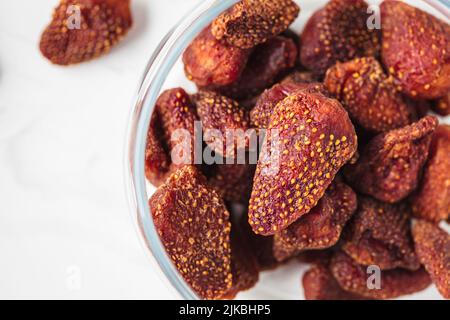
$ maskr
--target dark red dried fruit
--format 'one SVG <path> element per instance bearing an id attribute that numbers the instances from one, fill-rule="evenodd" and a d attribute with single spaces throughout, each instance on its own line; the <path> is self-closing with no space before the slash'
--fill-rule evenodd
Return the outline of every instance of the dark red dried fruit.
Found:
<path id="1" fill-rule="evenodd" d="M 343 63 L 338 63 L 327 71 L 324 83 L 327 90 L 338 98 L 349 113 L 352 119 L 359 125 L 365 129 L 376 132 L 383 132 L 402 127 L 407 125 L 415 120 L 415 110 L 403 100 L 402 95 L 397 89 L 394 83 L 393 78 L 389 78 L 384 72 L 382 67 L 376 59 L 372 57 L 366 58 L 359 58 Z"/>
<path id="2" fill-rule="evenodd" d="M 284 78 L 281 82 L 282 84 L 294 82 L 295 83 L 315 83 L 319 82 L 319 81 L 318 77 L 311 72 L 305 71 L 294 71 Z"/>
<path id="3" fill-rule="evenodd" d="M 253 183 L 253 179 L 256 167 L 256 165 L 246 164 L 227 164 L 218 164 L 214 167 L 213 172 L 208 178 L 209 183 L 217 190 L 224 200 L 234 202 L 245 204 L 248 204 L 250 197 Z"/>
<path id="4" fill-rule="evenodd" d="M 250 112 L 252 108 L 256 105 L 257 100 L 259 99 L 259 95 L 255 95 L 255 96 L 241 100 L 238 100 L 239 103 L 241 107 L 243 107 L 246 111 Z"/>
<path id="5" fill-rule="evenodd" d="M 252 194 L 249 206 L 249 221 L 255 233 L 266 235 L 272 235 L 284 229 L 314 208 L 333 180 L 337 172 L 354 154 L 357 148 L 357 139 L 354 128 L 347 113 L 337 100 L 328 98 L 321 94 L 298 91 L 285 99 L 276 106 L 273 112 L 257 166 Z"/>
<path id="6" fill-rule="evenodd" d="M 154 112 L 151 119 L 147 135 L 147 140 L 145 158 L 145 173 L 147 178 L 153 185 L 157 186 L 161 185 L 172 171 L 171 164 L 171 160 L 166 148 L 165 147 L 165 143 L 163 138 L 164 134 L 161 125 L 160 119 L 158 113 Z"/>
<path id="7" fill-rule="evenodd" d="M 424 170 L 424 174 L 417 193 L 412 198 L 412 205 L 414 216 L 420 218 L 437 223 L 443 220 L 447 220 L 450 216 L 450 126 L 446 125 L 442 125 L 437 128 L 430 146 L 430 150 L 428 160 Z"/>
<path id="8" fill-rule="evenodd" d="M 250 136 L 245 136 L 246 131 L 249 129 L 249 118 L 248 114 L 237 102 L 218 93 L 211 91 L 201 91 L 192 97 L 197 107 L 197 112 L 202 124 L 204 132 L 204 140 L 214 151 L 226 157 L 234 157 L 238 149 L 244 149 L 249 146 Z"/>
<path id="9" fill-rule="evenodd" d="M 274 85 L 273 87 L 263 92 L 260 96 L 254 108 L 251 110 L 250 115 L 251 124 L 253 127 L 267 129 L 270 121 L 270 118 L 277 104 L 296 91 L 301 90 L 314 93 L 316 92 L 326 94 L 327 92 L 322 84 L 318 83 L 300 83 L 287 81 L 287 82 Z"/>
<path id="10" fill-rule="evenodd" d="M 259 97 L 254 108 L 250 111 L 250 118 L 252 127 L 261 128 L 267 128 L 270 120 L 270 118 L 277 103 L 281 101 L 289 95 L 298 90 L 298 86 L 294 83 L 290 83 L 286 85 L 280 84 L 273 85 L 273 87 L 264 91 Z"/>
<path id="11" fill-rule="evenodd" d="M 262 43 L 286 30 L 299 14 L 300 8 L 291 0 L 273 0 L 269 1 L 261 0 L 242 0 L 231 8 L 220 15 L 212 24 L 212 32 L 217 39 L 223 39 L 232 45 L 241 48 L 250 48 Z"/>
<path id="12" fill-rule="evenodd" d="M 154 222 L 160 238 L 174 264 L 184 278 L 201 298 L 208 299 L 218 299 L 231 289 L 232 284 L 230 238 L 231 225 L 229 221 L 229 213 L 220 197 L 214 189 L 208 185 L 204 176 L 193 166 L 185 166 L 171 175 L 165 184 L 161 186 L 151 198 L 149 202 Z"/>
<path id="13" fill-rule="evenodd" d="M 445 299 L 450 299 L 450 236 L 448 233 L 437 226 L 422 220 L 418 220 L 413 226 L 413 235 L 417 254 L 421 262 L 425 267 L 439 291 Z"/>
<path id="14" fill-rule="evenodd" d="M 328 68 L 334 65 L 337 61 L 344 62 L 358 57 L 371 56 L 377 56 L 379 52 L 379 30 L 369 30 L 367 26 L 367 22 L 370 16 L 367 12 L 368 7 L 367 3 L 362 0 L 330 0 L 324 8 L 318 11 L 309 19 L 301 36 L 302 42 L 300 57 L 302 65 L 314 72 L 321 75 L 325 73 Z"/>
<path id="15" fill-rule="evenodd" d="M 161 119 L 165 140 L 173 147 L 181 143 L 181 141 L 172 135 L 177 130 L 186 130 L 190 135 L 192 142 L 195 135 L 195 121 L 198 120 L 195 107 L 186 91 L 181 88 L 175 88 L 164 91 L 157 100 L 155 108 Z M 191 150 L 193 151 L 193 145 Z"/>
<path id="16" fill-rule="evenodd" d="M 239 78 L 247 63 L 251 50 L 244 50 L 229 45 L 223 41 L 219 41 L 212 35 L 210 25 L 197 36 L 184 52 L 183 57 L 184 66 L 187 77 L 196 83 L 199 87 L 210 86 L 223 86 L 228 85 L 234 82 Z"/>
<path id="17" fill-rule="evenodd" d="M 67 65 L 74 64 L 90 60 L 106 53 L 121 40 L 132 26 L 132 19 L 129 0 L 61 0 L 58 6 L 54 11 L 52 21 L 46 28 L 41 36 L 40 45 L 40 49 L 43 55 L 53 63 L 60 65 Z M 81 14 L 77 16 L 78 11 Z"/>
<path id="18" fill-rule="evenodd" d="M 217 90 L 228 96 L 238 100 L 244 99 L 255 96 L 271 86 L 280 78 L 282 78 L 289 70 L 295 66 L 298 56 L 297 46 L 292 39 L 282 36 L 278 36 L 265 43 L 256 47 L 253 53 L 250 57 L 247 65 L 240 78 L 234 83 L 225 87 L 211 88 Z"/>
<path id="19" fill-rule="evenodd" d="M 416 270 L 420 268 L 420 264 L 415 254 L 410 231 L 410 223 L 411 213 L 408 206 L 401 204 L 394 205 L 383 203 L 367 197 L 358 197 L 358 210 L 348 229 L 348 233 L 347 238 L 342 245 L 342 249 L 357 263 L 364 266 L 375 265 L 379 266 L 383 270 L 387 270 L 394 269 L 399 267 L 411 270 Z"/>
<path id="20" fill-rule="evenodd" d="M 252 231 L 251 227 L 248 222 L 248 217 L 246 212 L 238 221 L 245 242 L 247 242 L 251 248 L 252 251 L 256 257 L 260 271 L 271 270 L 275 268 L 281 264 L 277 261 L 273 255 L 273 236 L 263 236 L 257 235 Z"/>
<path id="21" fill-rule="evenodd" d="M 296 257 L 298 261 L 302 263 L 317 264 L 324 264 L 328 265 L 331 258 L 337 246 L 333 246 L 333 247 L 323 250 L 309 250 L 301 252 L 297 257 Z"/>
<path id="22" fill-rule="evenodd" d="M 253 287 L 257 282 L 259 278 L 259 266 L 255 255 L 249 243 L 247 243 L 238 226 L 233 225 L 231 232 L 231 272 L 233 276 L 232 280 L 233 284 L 231 288 L 222 298 L 225 299 L 232 299 L 241 291 L 247 290 Z"/>
<path id="23" fill-rule="evenodd" d="M 426 99 L 437 99 L 448 93 L 450 89 L 450 25 L 421 10 L 413 7 L 401 1 L 384 1 L 381 5 L 381 15 L 383 42 L 382 55 L 384 64 L 391 74 L 395 77 L 403 92 L 413 98 L 418 97 Z"/>
<path id="24" fill-rule="evenodd" d="M 168 175 L 181 166 L 194 163 L 195 134 L 194 123 L 197 119 L 196 110 L 191 102 L 188 94 L 181 88 L 175 88 L 164 91 L 157 100 L 150 124 L 147 138 L 146 157 L 146 175 L 150 182 L 156 186 L 158 186 L 164 182 Z"/>
<path id="25" fill-rule="evenodd" d="M 303 276 L 302 282 L 304 290 L 305 300 L 360 300 L 364 299 L 363 297 L 344 291 L 336 281 L 326 265 L 322 264 L 318 264 L 309 269 Z"/>
<path id="26" fill-rule="evenodd" d="M 381 201 L 392 203 L 397 202 L 403 199 L 416 189 L 421 172 L 428 156 L 429 146 L 434 132 L 438 124 L 438 119 L 432 116 L 428 116 L 411 125 L 403 128 L 390 131 L 376 136 L 364 149 L 358 162 L 354 165 L 349 165 L 344 171 L 348 181 L 353 188 L 362 193 L 372 196 Z"/>
<path id="27" fill-rule="evenodd" d="M 432 106 L 432 110 L 438 114 L 442 116 L 446 116 L 450 115 L 450 93 L 438 100 L 433 102 Z"/>
<path id="28" fill-rule="evenodd" d="M 338 241 L 341 235 L 342 230 L 357 208 L 357 202 L 356 195 L 350 187 L 340 182 L 334 182 L 327 190 L 316 206 L 307 214 L 302 217 L 285 229 L 274 235 L 274 255 L 277 260 L 282 261 L 304 250 L 310 250 L 325 249 L 334 246 Z"/>
<path id="29" fill-rule="evenodd" d="M 338 252 L 332 259 L 330 266 L 331 272 L 343 290 L 368 298 L 375 299 L 390 299 L 409 294 L 415 293 L 423 290 L 429 286 L 431 282 L 430 278 L 423 268 L 416 271 L 411 271 L 399 268 L 381 272 L 381 285 L 380 289 L 370 289 L 368 285 L 368 281 L 371 274 L 367 272 L 367 267 L 359 265 L 343 252 Z"/>

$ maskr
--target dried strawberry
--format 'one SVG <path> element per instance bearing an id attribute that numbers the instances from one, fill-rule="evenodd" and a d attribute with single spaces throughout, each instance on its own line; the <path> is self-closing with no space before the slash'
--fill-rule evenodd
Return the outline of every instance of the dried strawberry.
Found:
<path id="1" fill-rule="evenodd" d="M 333 247 L 322 250 L 308 250 L 304 251 L 297 255 L 297 260 L 302 263 L 315 264 L 323 264 L 328 265 L 331 258 L 334 253 L 334 251 L 337 247 L 338 246 L 333 246 Z"/>
<path id="2" fill-rule="evenodd" d="M 305 300 L 360 300 L 364 299 L 363 297 L 353 294 L 342 289 L 334 278 L 327 266 L 323 264 L 317 264 L 310 268 L 303 276 L 302 283 L 304 290 Z"/>
<path id="3" fill-rule="evenodd" d="M 403 128 L 390 131 L 376 136 L 363 150 L 360 158 L 356 164 L 347 166 L 344 172 L 350 185 L 360 192 L 372 196 L 381 201 L 392 203 L 397 202 L 403 199 L 416 189 L 421 172 L 428 156 L 429 146 L 434 132 L 438 124 L 438 120 L 432 116 L 428 116 L 411 125 Z"/>
<path id="4" fill-rule="evenodd" d="M 217 190 L 224 200 L 234 202 L 245 204 L 248 204 L 251 193 L 253 182 L 253 178 L 256 167 L 255 165 L 247 164 L 216 164 L 208 177 L 209 183 Z"/>
<path id="5" fill-rule="evenodd" d="M 146 157 L 146 175 L 150 182 L 157 186 L 163 183 L 167 176 L 181 166 L 194 163 L 195 137 L 195 128 L 194 123 L 197 119 L 196 112 L 188 94 L 181 88 L 176 88 L 164 91 L 157 100 L 150 124 L 147 138 Z"/>
<path id="6" fill-rule="evenodd" d="M 383 270 L 395 269 L 399 267 L 411 270 L 416 270 L 420 268 L 420 264 L 415 254 L 410 231 L 410 223 L 411 213 L 408 206 L 401 204 L 394 205 L 383 203 L 367 197 L 358 197 L 358 209 L 357 213 L 349 226 L 349 233 L 346 240 L 342 245 L 342 249 L 358 264 L 367 266 L 372 265 L 377 265 Z"/>
<path id="7" fill-rule="evenodd" d="M 234 157 L 238 149 L 244 149 L 248 147 L 251 136 L 245 136 L 246 131 L 249 129 L 249 118 L 248 114 L 237 102 L 218 93 L 211 91 L 201 91 L 192 97 L 197 107 L 197 112 L 202 124 L 204 131 L 204 140 L 214 151 L 226 157 Z M 211 130 L 218 130 L 219 137 L 216 136 L 216 132 Z"/>
<path id="8" fill-rule="evenodd" d="M 252 231 L 251 227 L 248 222 L 248 218 L 247 213 L 242 215 L 238 221 L 239 227 L 242 232 L 244 242 L 248 243 L 252 251 L 256 257 L 258 266 L 261 271 L 270 270 L 275 268 L 281 264 L 275 258 L 273 254 L 273 236 L 261 236 L 256 234 Z"/>
<path id="9" fill-rule="evenodd" d="M 395 78 L 405 94 L 415 98 L 434 99 L 442 97 L 450 91 L 450 25 L 419 9 L 413 7 L 401 1 L 384 1 L 381 5 L 382 34 L 383 38 L 382 55 L 384 65 Z"/>
<path id="10" fill-rule="evenodd" d="M 368 274 L 367 267 L 359 265 L 343 252 L 337 252 L 332 259 L 330 265 L 331 272 L 338 283 L 343 290 L 368 298 L 375 299 L 390 299 L 405 295 L 422 291 L 430 285 L 430 278 L 423 268 L 416 271 L 411 271 L 399 268 L 380 272 L 381 287 L 379 289 L 375 288 L 369 288 L 368 281 L 371 274 Z"/>
<path id="11" fill-rule="evenodd" d="M 164 135 L 167 142 L 174 146 L 180 143 L 180 141 L 171 136 L 177 130 L 185 130 L 189 133 L 191 138 L 193 139 L 195 135 L 195 123 L 198 119 L 195 107 L 186 91 L 181 88 L 175 88 L 164 91 L 159 97 L 155 107 L 161 119 Z"/>
<path id="12" fill-rule="evenodd" d="M 257 100 L 258 100 L 260 95 L 255 95 L 255 96 L 243 99 L 238 101 L 241 107 L 243 107 L 246 111 L 250 112 L 254 107 L 256 104 Z"/>
<path id="13" fill-rule="evenodd" d="M 448 94 L 438 100 L 434 101 L 432 105 L 432 110 L 438 114 L 442 116 L 446 116 L 450 115 L 450 93 L 446 93 Z"/>
<path id="14" fill-rule="evenodd" d="M 60 65 L 68 65 L 83 62 L 97 57 L 106 53 L 121 40 L 132 26 L 132 19 L 129 0 L 61 0 L 54 12 L 52 21 L 43 32 L 40 42 L 40 49 L 43 55 L 53 63 Z M 73 5 L 73 12 L 70 10 Z M 79 17 L 76 15 L 79 11 Z"/>
<path id="15" fill-rule="evenodd" d="M 294 82 L 295 83 L 315 83 L 319 82 L 319 81 L 318 77 L 311 72 L 305 71 L 294 71 L 285 77 L 281 82 L 282 84 Z"/>
<path id="16" fill-rule="evenodd" d="M 250 48 L 262 43 L 286 30 L 299 14 L 300 8 L 291 0 L 273 0 L 269 1 L 261 0 L 242 0 L 231 8 L 220 15 L 212 24 L 212 32 L 217 39 L 223 39 L 232 45 L 241 48 Z"/>
<path id="17" fill-rule="evenodd" d="M 450 299 L 450 236 L 448 233 L 437 226 L 422 220 L 418 220 L 413 227 L 413 235 L 417 254 L 421 262 L 425 267 L 439 291 L 445 299 Z"/>
<path id="18" fill-rule="evenodd" d="M 169 156 L 165 142 L 162 138 L 164 135 L 161 125 L 160 119 L 158 113 L 154 112 L 151 119 L 148 131 L 145 158 L 145 173 L 147 178 L 153 185 L 158 186 L 162 184 L 166 179 L 168 175 L 172 172 L 170 156 Z"/>
<path id="19" fill-rule="evenodd" d="M 428 160 L 424 170 L 424 174 L 417 193 L 412 198 L 412 207 L 415 216 L 433 222 L 437 223 L 443 220 L 447 220 L 450 216 L 450 130 L 450 126 L 446 125 L 442 125 L 437 128 L 430 146 L 430 150 Z"/>
<path id="20" fill-rule="evenodd" d="M 196 83 L 199 87 L 210 86 L 223 86 L 228 85 L 234 82 L 239 78 L 247 63 L 251 50 L 240 49 L 229 45 L 226 42 L 217 40 L 211 33 L 211 28 L 209 25 L 197 36 L 184 52 L 183 59 L 185 70 L 187 77 Z"/>
<path id="21" fill-rule="evenodd" d="M 185 166 L 172 174 L 165 184 L 161 186 L 151 198 L 149 202 L 155 225 L 161 240 L 166 249 L 167 253 L 183 277 L 200 297 L 206 299 L 214 299 L 219 298 L 229 291 L 232 285 L 230 238 L 231 225 L 229 221 L 229 213 L 220 197 L 214 189 L 208 185 L 205 179 L 194 166 Z"/>
<path id="22" fill-rule="evenodd" d="M 285 99 L 276 106 L 273 112 L 257 166 L 252 194 L 249 206 L 249 221 L 255 233 L 266 235 L 272 235 L 284 229 L 314 208 L 333 180 L 337 172 L 355 153 L 357 146 L 357 140 L 354 128 L 346 112 L 337 100 L 331 99 L 319 93 L 310 93 L 303 91 L 298 91 Z"/>
<path id="23" fill-rule="evenodd" d="M 378 61 L 372 57 L 366 58 L 359 58 L 343 63 L 338 63 L 327 71 L 326 77 L 324 81 L 327 90 L 338 98 L 349 113 L 352 119 L 366 130 L 377 132 L 383 132 L 402 127 L 407 125 L 415 120 L 415 110 L 403 100 L 401 93 L 397 89 L 393 80 L 386 75 Z"/>
<path id="24" fill-rule="evenodd" d="M 367 12 L 368 6 L 366 2 L 362 0 L 332 0 L 327 3 L 325 7 L 318 11 L 309 19 L 301 36 L 302 42 L 300 57 L 302 65 L 314 72 L 318 74 L 323 75 L 329 67 L 333 66 L 337 61 L 344 62 L 358 57 L 371 56 L 377 56 L 379 52 L 379 30 L 369 30 L 367 26 L 367 22 L 370 16 Z"/>
<path id="25" fill-rule="evenodd" d="M 225 95 L 238 100 L 245 99 L 257 95 L 274 84 L 279 79 L 283 77 L 289 70 L 295 66 L 298 55 L 297 47 L 293 40 L 283 36 L 278 36 L 255 48 L 249 59 L 248 63 L 241 76 L 236 82 L 228 86 L 223 87 L 211 88 L 221 92 Z"/>
<path id="26" fill-rule="evenodd" d="M 231 288 L 222 298 L 228 299 L 232 299 L 241 291 L 247 290 L 253 287 L 257 282 L 259 278 L 259 266 L 255 255 L 249 243 L 246 242 L 244 236 L 240 233 L 242 232 L 238 226 L 233 225 L 231 232 L 231 271 L 233 276 L 232 280 L 233 284 Z"/>
<path id="27" fill-rule="evenodd" d="M 264 91 L 260 96 L 256 103 L 255 107 L 251 110 L 250 115 L 251 124 L 253 127 L 267 129 L 272 114 L 276 105 L 290 95 L 299 90 L 304 90 L 308 92 L 317 92 L 326 94 L 326 90 L 322 84 L 318 83 L 299 83 L 291 81 L 287 81 L 287 82 L 274 85 L 273 87 Z"/>
<path id="28" fill-rule="evenodd" d="M 303 250 L 320 249 L 325 249 L 334 246 L 338 241 L 345 225 L 355 211 L 357 206 L 357 202 L 356 195 L 350 187 L 340 182 L 334 182 L 327 190 L 316 206 L 307 214 L 302 217 L 285 229 L 274 235 L 274 255 L 277 260 L 282 261 L 298 253 Z"/>
<path id="29" fill-rule="evenodd" d="M 278 84 L 274 85 L 273 87 L 264 91 L 259 97 L 254 108 L 251 110 L 250 114 L 251 126 L 259 128 L 267 128 L 273 111 L 277 103 L 281 101 L 289 95 L 298 90 L 297 84 L 293 83 L 286 84 L 288 85 Z"/>

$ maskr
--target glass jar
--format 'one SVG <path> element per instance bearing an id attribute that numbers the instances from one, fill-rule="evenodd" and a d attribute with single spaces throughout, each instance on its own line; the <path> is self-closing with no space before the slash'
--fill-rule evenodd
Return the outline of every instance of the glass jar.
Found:
<path id="1" fill-rule="evenodd" d="M 191 92 L 195 92 L 195 86 L 185 78 L 181 61 L 181 56 L 184 50 L 200 31 L 222 12 L 239 0 L 203 0 L 174 27 L 162 40 L 151 56 L 138 87 L 138 92 L 129 122 L 129 129 L 126 147 L 126 184 L 132 217 L 141 240 L 145 249 L 150 255 L 154 268 L 169 282 L 174 290 L 174 297 L 193 300 L 200 299 L 180 275 L 172 263 L 159 239 L 152 220 L 147 200 L 156 189 L 146 182 L 144 167 L 145 150 L 148 126 L 157 98 L 163 89 L 175 87 L 182 87 Z M 253 289 L 248 292 L 241 293 L 237 298 L 266 299 L 299 299 L 302 295 L 300 285 L 300 272 L 304 271 L 305 266 L 297 264 L 285 266 L 260 276 L 260 283 Z M 446 0 L 418 0 L 405 2 L 425 10 L 448 22 L 450 18 L 450 2 Z M 326 4 L 329 0 L 298 0 L 301 10 L 299 17 L 291 28 L 299 34 L 311 14 Z M 435 288 L 430 288 L 425 291 L 405 298 L 429 299 L 440 298 Z M 371 4 L 378 4 L 382 1 L 367 1 Z"/>

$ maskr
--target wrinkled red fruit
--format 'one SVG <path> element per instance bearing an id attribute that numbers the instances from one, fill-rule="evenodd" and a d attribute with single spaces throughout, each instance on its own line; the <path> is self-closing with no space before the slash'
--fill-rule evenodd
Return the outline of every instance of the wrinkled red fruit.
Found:
<path id="1" fill-rule="evenodd" d="M 323 250 L 309 250 L 301 252 L 301 253 L 296 257 L 298 261 L 302 263 L 317 264 L 324 264 L 328 265 L 334 252 L 334 251 L 337 247 L 338 246 L 333 246 L 333 247 Z"/>
<path id="2" fill-rule="evenodd" d="M 106 53 L 121 40 L 132 26 L 132 19 L 129 0 L 61 0 L 58 6 L 54 11 L 52 21 L 46 28 L 41 36 L 40 45 L 40 49 L 43 55 L 53 63 L 60 65 L 67 65 L 74 64 L 90 60 Z"/>
<path id="3" fill-rule="evenodd" d="M 281 82 L 282 84 L 294 82 L 295 83 L 315 83 L 319 82 L 319 78 L 311 72 L 305 71 L 294 71 L 285 77 Z"/>
<path id="4" fill-rule="evenodd" d="M 411 125 L 400 129 L 393 130 L 375 137 L 364 149 L 358 162 L 354 165 L 349 165 L 345 170 L 347 180 L 354 189 L 362 193 L 372 196 L 381 201 L 392 203 L 397 202 L 403 199 L 416 189 L 421 172 L 428 156 L 429 146 L 434 132 L 438 124 L 438 120 L 432 116 L 428 116 Z"/>
<path id="5" fill-rule="evenodd" d="M 319 249 L 325 249 L 334 246 L 338 241 L 345 225 L 357 208 L 357 203 L 356 194 L 346 184 L 339 182 L 334 182 L 327 190 L 316 206 L 307 214 L 302 217 L 285 229 L 274 235 L 274 255 L 277 260 L 282 261 L 304 250 Z"/>
<path id="6" fill-rule="evenodd" d="M 197 119 L 196 109 L 189 96 L 184 89 L 180 88 L 165 90 L 159 97 L 156 103 L 156 111 L 160 116 L 164 133 L 165 140 L 173 147 L 182 142 L 174 136 L 171 135 L 177 130 L 186 130 L 193 140 L 195 133 L 194 128 L 195 128 L 194 124 Z"/>
<path id="7" fill-rule="evenodd" d="M 259 97 L 259 95 L 257 95 L 255 96 L 241 100 L 238 100 L 239 103 L 245 110 L 249 112 L 253 109 L 256 104 L 257 101 Z"/>
<path id="8" fill-rule="evenodd" d="M 359 58 L 343 63 L 338 63 L 327 71 L 326 77 L 324 81 L 327 90 L 338 98 L 349 113 L 352 119 L 359 125 L 365 129 L 376 132 L 383 132 L 406 126 L 415 120 L 415 109 L 404 101 L 401 94 L 397 89 L 392 78 L 388 78 L 379 63 L 375 58 L 370 57 L 368 58 Z"/>
<path id="9" fill-rule="evenodd" d="M 433 102 L 432 106 L 432 110 L 438 114 L 442 116 L 446 116 L 450 115 L 450 93 L 449 93 L 445 95 L 445 96 L 438 100 Z"/>
<path id="10" fill-rule="evenodd" d="M 259 268 L 262 271 L 274 269 L 281 264 L 275 258 L 273 254 L 273 236 L 263 236 L 257 235 L 252 231 L 251 227 L 248 222 L 248 217 L 246 212 L 238 221 L 240 229 L 242 230 L 242 234 L 245 240 L 250 246 L 252 251 L 256 257 Z"/>
<path id="11" fill-rule="evenodd" d="M 418 220 L 413 227 L 413 235 L 417 254 L 421 262 L 425 267 L 439 291 L 445 299 L 450 299 L 450 235 L 439 227 L 422 220 Z"/>
<path id="12" fill-rule="evenodd" d="M 258 163 L 254 180 L 254 184 L 249 206 L 249 221 L 255 233 L 266 235 L 272 235 L 284 229 L 314 208 L 333 180 L 338 171 L 355 153 L 357 146 L 357 139 L 354 128 L 346 112 L 337 100 L 331 99 L 319 93 L 310 93 L 302 91 L 298 91 L 277 104 L 271 118 Z"/>
<path id="13" fill-rule="evenodd" d="M 325 94 L 326 96 L 327 92 L 322 84 L 318 83 L 299 83 L 291 81 L 288 81 L 284 83 L 276 84 L 271 88 L 264 91 L 259 97 L 254 108 L 251 110 L 250 115 L 251 125 L 256 128 L 267 129 L 270 121 L 270 118 L 277 104 L 296 91 L 300 90 L 304 90 L 307 92 L 317 92 Z"/>
<path id="14" fill-rule="evenodd" d="M 187 77 L 196 83 L 199 87 L 210 86 L 221 86 L 228 85 L 234 82 L 239 78 L 247 63 L 251 50 L 244 50 L 229 45 L 223 41 L 217 40 L 211 33 L 211 28 L 209 25 L 197 36 L 184 52 L 183 57 L 183 61 Z"/>
<path id="15" fill-rule="evenodd" d="M 413 7 L 401 1 L 384 1 L 381 5 L 381 15 L 383 42 L 382 51 L 382 58 L 385 66 L 396 79 L 404 93 L 412 97 L 418 97 L 426 99 L 435 99 L 443 96 L 449 92 L 450 88 L 450 25 L 421 10 Z"/>
<path id="16" fill-rule="evenodd" d="M 369 288 L 368 283 L 376 285 L 375 281 L 372 282 L 373 273 L 368 273 L 366 267 L 357 264 L 348 256 L 342 252 L 338 252 L 332 259 L 330 267 L 331 272 L 341 288 L 347 291 L 367 298 L 376 299 L 390 299 L 405 295 L 411 294 L 422 291 L 430 285 L 431 281 L 429 276 L 423 268 L 416 271 L 411 271 L 399 268 L 387 271 L 380 272 L 380 289 L 374 288 Z"/>
<path id="17" fill-rule="evenodd" d="M 214 189 L 207 184 L 205 177 L 201 175 L 194 166 L 185 166 L 171 175 L 164 185 L 159 188 L 151 198 L 149 202 L 156 229 L 167 253 L 183 277 L 200 297 L 206 299 L 216 299 L 221 297 L 230 290 L 232 283 L 230 236 L 231 225 L 229 221 L 229 213 L 220 197 Z"/>
<path id="18" fill-rule="evenodd" d="M 265 43 L 256 47 L 253 53 L 250 57 L 247 65 L 240 78 L 234 83 L 225 87 L 211 88 L 217 90 L 228 96 L 238 100 L 249 98 L 259 94 L 265 89 L 270 87 L 279 79 L 285 76 L 286 73 L 295 66 L 298 55 L 297 46 L 292 39 L 282 36 L 278 36 Z"/>
<path id="19" fill-rule="evenodd" d="M 150 124 L 147 140 L 146 155 L 146 175 L 150 182 L 156 186 L 158 186 L 163 183 L 168 175 L 181 166 L 188 164 L 193 164 L 194 156 L 194 140 L 195 136 L 194 123 L 197 119 L 196 111 L 192 103 L 188 94 L 181 88 L 175 88 L 164 91 L 157 100 Z"/>
<path id="20" fill-rule="evenodd" d="M 161 185 L 172 171 L 170 157 L 165 147 L 165 143 L 163 138 L 164 134 L 160 124 L 161 124 L 160 119 L 156 112 L 154 112 L 151 119 L 147 135 L 146 151 L 145 156 L 145 171 L 146 177 L 153 185 L 157 186 Z"/>
<path id="21" fill-rule="evenodd" d="M 213 171 L 208 177 L 209 183 L 217 190 L 224 200 L 244 204 L 248 204 L 250 197 L 253 183 L 253 179 L 256 167 L 256 165 L 244 164 L 218 164 L 214 166 Z"/>
<path id="22" fill-rule="evenodd" d="M 358 210 L 348 229 L 349 233 L 341 248 L 357 263 L 364 266 L 375 265 L 379 266 L 383 270 L 387 270 L 394 269 L 399 267 L 411 270 L 416 270 L 420 268 L 420 264 L 415 254 L 410 231 L 410 222 L 411 214 L 409 208 L 404 204 L 393 205 L 380 202 L 368 197 L 358 197 Z"/>
<path id="23" fill-rule="evenodd" d="M 240 233 L 242 232 L 238 226 L 233 225 L 231 232 L 231 271 L 233 284 L 231 288 L 222 298 L 225 299 L 232 299 L 241 291 L 247 290 L 253 287 L 257 282 L 259 278 L 259 269 L 256 257 L 249 243 L 246 243 L 244 236 Z"/>
<path id="24" fill-rule="evenodd" d="M 300 8 L 291 0 L 273 0 L 269 1 L 259 0 L 242 0 L 231 8 L 220 15 L 212 24 L 212 32 L 217 39 L 223 39 L 232 45 L 241 48 L 251 48 L 262 43 L 286 30 L 299 14 Z"/>
<path id="25" fill-rule="evenodd" d="M 367 3 L 362 0 L 331 0 L 324 8 L 318 11 L 309 19 L 301 36 L 302 41 L 301 52 L 301 62 L 303 66 L 318 74 L 324 74 L 328 68 L 332 66 L 338 61 L 342 62 L 351 60 L 357 57 L 373 56 L 377 56 L 379 52 L 379 33 L 377 29 L 369 30 L 367 26 L 367 22 L 370 16 L 367 12 L 368 7 Z"/>
<path id="26" fill-rule="evenodd" d="M 303 276 L 302 283 L 304 290 L 305 300 L 360 300 L 364 299 L 363 297 L 344 291 L 336 281 L 326 265 L 322 264 L 318 264 L 309 269 Z"/>
<path id="27" fill-rule="evenodd" d="M 412 207 L 415 217 L 421 218 L 433 222 L 437 223 L 443 220 L 447 220 L 450 216 L 450 126 L 446 125 L 442 125 L 437 128 L 430 146 L 428 161 L 425 167 L 423 177 L 417 192 L 412 198 Z"/>
<path id="28" fill-rule="evenodd" d="M 201 91 L 193 96 L 199 118 L 202 122 L 204 133 L 204 140 L 213 150 L 226 157 L 234 157 L 238 149 L 244 149 L 248 147 L 250 137 L 245 135 L 250 123 L 248 114 L 237 102 L 218 93 L 211 91 Z"/>

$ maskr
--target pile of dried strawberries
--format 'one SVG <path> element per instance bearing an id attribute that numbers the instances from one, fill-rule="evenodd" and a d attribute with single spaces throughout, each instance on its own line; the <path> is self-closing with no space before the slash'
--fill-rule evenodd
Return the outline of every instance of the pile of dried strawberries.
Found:
<path id="1" fill-rule="evenodd" d="M 149 202 L 155 225 L 168 254 L 183 277 L 202 299 L 232 299 L 238 292 L 255 286 L 261 270 L 272 269 L 293 258 L 313 265 L 302 280 L 306 299 L 389 299 L 423 290 L 433 282 L 444 298 L 450 299 L 450 235 L 438 226 L 450 217 L 450 126 L 439 125 L 438 117 L 429 114 L 430 109 L 443 116 L 450 114 L 450 26 L 431 15 L 399 1 L 387 0 L 381 4 L 381 29 L 368 28 L 368 4 L 361 0 L 332 0 L 310 18 L 301 36 L 288 29 L 301 10 L 292 0 L 243 0 L 219 16 L 198 35 L 184 52 L 183 60 L 187 77 L 197 85 L 199 92 L 191 95 L 181 88 L 166 90 L 158 99 L 148 132 L 146 159 L 146 176 L 158 189 Z M 201 151 L 213 153 L 220 163 L 179 164 L 173 161 L 174 154 L 182 153 L 193 161 L 197 145 L 195 121 L 201 121 L 202 127 L 226 135 L 228 129 L 247 131 L 254 128 L 263 141 L 257 163 L 226 162 L 242 149 L 250 153 L 250 138 L 225 143 L 213 135 L 202 135 Z M 368 268 L 375 266 L 381 271 L 381 287 L 371 288 L 368 284 Z M 185 141 L 175 134 L 180 129 L 193 138 Z M 275 167 L 271 149 L 266 146 L 278 145 Z M 236 211 L 236 202 L 248 209 L 242 215 Z M 268 133 L 276 129 L 277 136 Z M 178 148 L 180 144 L 191 148 Z"/>

